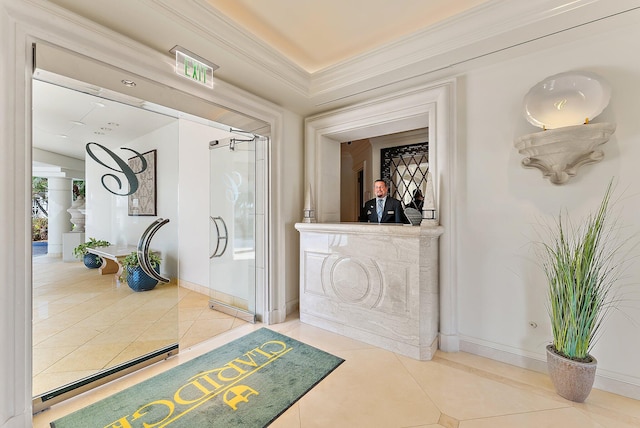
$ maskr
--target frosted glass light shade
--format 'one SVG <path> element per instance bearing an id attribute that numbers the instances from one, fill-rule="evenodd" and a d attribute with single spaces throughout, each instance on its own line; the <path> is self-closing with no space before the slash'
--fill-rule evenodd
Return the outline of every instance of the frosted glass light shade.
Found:
<path id="1" fill-rule="evenodd" d="M 527 120 L 535 126 L 545 129 L 551 129 L 588 123 L 601 113 L 607 106 L 610 100 L 611 90 L 608 84 L 598 75 L 588 72 L 565 72 L 547 78 L 533 86 L 524 98 L 524 113 Z"/>

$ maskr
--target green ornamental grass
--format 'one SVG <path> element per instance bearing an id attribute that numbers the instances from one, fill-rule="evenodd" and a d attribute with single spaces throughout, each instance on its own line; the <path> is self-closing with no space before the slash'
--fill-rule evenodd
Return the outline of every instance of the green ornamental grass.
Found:
<path id="1" fill-rule="evenodd" d="M 542 244 L 543 252 L 543 268 L 548 281 L 549 314 L 552 326 L 553 338 L 553 345 L 558 353 L 568 358 L 581 361 L 591 361 L 589 352 L 600 329 L 604 317 L 614 301 L 613 285 L 618 277 L 620 263 L 616 263 L 614 258 L 620 246 L 613 242 L 612 232 L 614 224 L 609 221 L 609 206 L 612 189 L 611 181 L 596 213 L 590 215 L 582 225 L 574 227 L 566 215 L 559 214 L 555 227 L 550 229 L 550 241 Z"/>

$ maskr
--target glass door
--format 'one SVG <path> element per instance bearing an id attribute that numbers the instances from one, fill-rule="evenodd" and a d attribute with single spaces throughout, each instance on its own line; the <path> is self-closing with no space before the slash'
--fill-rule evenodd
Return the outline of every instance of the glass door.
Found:
<path id="1" fill-rule="evenodd" d="M 33 410 L 37 411 L 178 352 L 178 209 L 175 203 L 179 195 L 175 183 L 180 173 L 178 163 L 178 118 L 114 100 L 123 99 L 124 95 L 103 89 L 100 97 L 84 92 L 88 84 L 36 69 L 33 82 L 33 177 L 48 177 L 48 205 L 46 215 L 48 235 L 47 252 L 33 257 L 33 319 L 32 323 L 33 357 Z M 159 219 L 170 220 L 149 245 L 161 259 L 157 269 L 169 282 L 151 280 L 144 292 L 135 287 L 122 268 L 123 259 L 136 251 L 136 247 L 148 227 Z M 88 263 L 84 254 L 75 251 L 93 238 L 105 245 L 87 249 Z M 85 185 L 73 187 L 73 179 L 82 179 Z M 96 258 L 94 250 L 103 254 Z"/>
<path id="2" fill-rule="evenodd" d="M 250 322 L 255 322 L 256 306 L 256 138 L 247 137 L 210 141 L 210 248 L 209 261 L 211 298 L 210 305 L 212 309 L 236 316 Z"/>

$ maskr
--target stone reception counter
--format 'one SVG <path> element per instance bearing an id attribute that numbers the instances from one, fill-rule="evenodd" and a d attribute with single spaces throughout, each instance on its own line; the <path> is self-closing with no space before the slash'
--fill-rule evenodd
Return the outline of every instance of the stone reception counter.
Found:
<path id="1" fill-rule="evenodd" d="M 430 360 L 438 347 L 439 295 L 438 274 L 438 240 L 444 229 L 440 226 L 414 226 L 394 224 L 340 223 L 298 223 L 294 226 L 300 233 L 300 321 L 419 360 Z"/>

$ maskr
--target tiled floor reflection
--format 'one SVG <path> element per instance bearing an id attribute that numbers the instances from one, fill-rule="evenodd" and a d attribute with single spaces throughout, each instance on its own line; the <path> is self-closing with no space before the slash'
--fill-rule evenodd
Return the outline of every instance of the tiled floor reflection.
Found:
<path id="1" fill-rule="evenodd" d="M 80 262 L 64 263 L 59 259 L 42 256 L 33 258 L 33 396 L 38 395 L 95 373 L 101 370 L 130 360 L 179 341 L 181 350 L 185 350 L 198 343 L 246 322 L 208 308 L 208 296 L 178 287 L 174 284 L 159 284 L 154 290 L 145 292 L 134 292 L 124 283 L 119 283 L 113 275 L 100 275 L 98 271 L 88 269 Z"/>
<path id="2" fill-rule="evenodd" d="M 465 353 L 437 353 L 432 361 L 416 361 L 300 322 L 294 317 L 286 322 L 268 327 L 286 335 L 344 358 L 345 362 L 273 422 L 271 428 L 360 428 L 630 428 L 640 426 L 640 402 L 594 389 L 584 404 L 572 403 L 556 395 L 547 375 L 530 371 Z M 60 404 L 34 417 L 34 427 L 48 427 L 48 423 L 62 416 L 220 346 L 261 326 L 246 324 L 194 346 L 176 356 Z"/>

